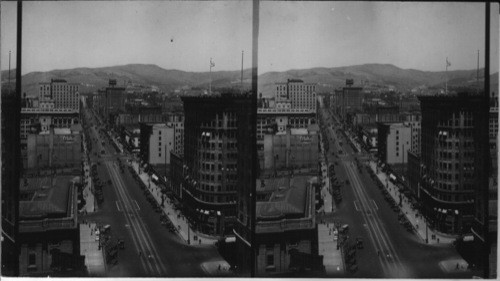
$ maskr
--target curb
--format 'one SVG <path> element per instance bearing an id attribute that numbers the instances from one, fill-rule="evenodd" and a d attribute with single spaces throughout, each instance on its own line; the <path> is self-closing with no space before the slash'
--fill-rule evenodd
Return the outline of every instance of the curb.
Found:
<path id="1" fill-rule="evenodd" d="M 177 234 L 187 245 L 192 246 L 199 246 L 197 247 L 204 245 L 210 246 L 214 244 L 214 243 L 218 241 L 218 239 L 216 239 L 210 243 L 206 243 L 196 244 L 193 241 L 195 240 L 191 240 L 189 236 L 186 240 L 181 233 L 181 232 L 187 235 L 183 230 L 179 230 L 178 229 Z M 201 234 L 197 232 L 190 228 L 190 232 L 194 233 L 197 237 L 198 236 L 202 237 L 208 240 L 213 238 L 205 234 Z M 167 216 L 171 223 L 175 224 L 174 223 L 170 216 L 167 213 L 164 206 L 161 210 L 163 215 Z M 162 203 L 158 200 L 154 194 L 151 189 L 147 188 L 149 192 L 153 197 L 158 204 Z M 142 178 L 137 172 L 135 168 L 134 171 L 139 177 L 143 182 L 145 184 L 146 184 Z M 188 240 L 190 240 L 190 242 L 188 245 Z M 186 225 L 189 227 L 189 224 Z M 158 186 L 154 185 L 158 188 Z M 175 214 L 171 214 L 172 216 Z"/>

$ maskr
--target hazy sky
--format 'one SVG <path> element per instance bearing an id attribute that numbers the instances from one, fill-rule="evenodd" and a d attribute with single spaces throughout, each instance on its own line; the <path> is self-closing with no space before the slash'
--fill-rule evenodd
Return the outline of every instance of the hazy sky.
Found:
<path id="1" fill-rule="evenodd" d="M 252 25 L 252 1 L 210 1 L 197 2 L 175 1 L 96 1 L 90 2 L 63 1 L 59 2 L 23 2 L 23 73 L 82 67 L 99 67 L 136 63 L 155 64 L 167 69 L 177 69 L 189 71 L 208 71 L 211 56 L 217 66 L 213 70 L 239 70 L 241 66 L 241 51 L 245 50 L 245 68 L 251 67 Z M 402 68 L 437 71 L 444 70 L 446 56 L 453 65 L 448 69 L 475 69 L 477 62 L 477 50 L 481 50 L 480 65 L 484 66 L 484 4 L 478 3 L 322 2 L 299 2 L 263 1 L 260 6 L 259 72 L 316 67 L 331 67 L 370 63 L 390 63 Z M 12 66 L 15 67 L 16 2 L 1 2 L 1 69 L 8 69 L 8 51 L 12 50 Z M 498 34 L 498 17 L 493 17 L 493 29 Z M 498 58 L 492 65 L 493 70 L 498 70 Z M 498 4 L 493 4 L 492 11 L 498 11 Z M 491 39 L 498 42 L 498 37 Z"/>

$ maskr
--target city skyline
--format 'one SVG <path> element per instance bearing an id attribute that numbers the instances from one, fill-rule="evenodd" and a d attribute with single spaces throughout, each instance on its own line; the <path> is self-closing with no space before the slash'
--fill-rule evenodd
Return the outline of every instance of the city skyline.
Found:
<path id="1" fill-rule="evenodd" d="M 213 71 L 241 69 L 241 51 L 245 51 L 244 68 L 250 68 L 251 57 L 252 11 L 250 2 L 98 2 L 91 5 L 86 2 L 67 2 L 28 2 L 24 5 L 23 30 L 23 74 L 35 71 L 45 71 L 83 67 L 102 67 L 135 63 L 146 64 L 155 64 L 163 68 L 197 72 L 208 72 L 210 57 L 214 60 L 216 66 Z M 260 2 L 259 73 L 318 67 L 336 67 L 369 63 L 391 64 L 404 69 L 416 69 L 426 71 L 445 71 L 447 56 L 451 64 L 448 70 L 473 69 L 477 66 L 477 50 L 480 50 L 480 67 L 484 67 L 484 3 L 387 3 L 277 2 Z M 10 49 L 15 54 L 16 6 L 14 2 L 2 2 L 2 49 L 2 70 L 8 69 L 8 55 Z M 492 35 L 498 30 L 498 14 L 492 18 Z M 492 73 L 498 71 L 498 60 L 493 60 L 491 67 Z M 14 55 L 10 66 L 16 65 Z"/>

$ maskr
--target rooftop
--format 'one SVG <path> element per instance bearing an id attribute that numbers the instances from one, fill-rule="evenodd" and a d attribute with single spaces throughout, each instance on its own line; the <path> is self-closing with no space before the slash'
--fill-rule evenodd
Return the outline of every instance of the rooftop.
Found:
<path id="1" fill-rule="evenodd" d="M 19 215 L 20 219 L 36 219 L 50 217 L 66 217 L 72 207 L 68 205 L 70 193 L 72 195 L 71 189 L 77 178 L 73 176 L 58 176 L 53 178 L 49 177 L 33 178 L 29 178 L 21 181 L 20 186 L 20 192 L 34 192 L 34 194 L 30 200 L 22 201 L 19 202 Z"/>
<path id="2" fill-rule="evenodd" d="M 295 218 L 305 216 L 306 210 L 307 190 L 310 185 L 310 176 L 297 176 L 292 178 L 284 178 L 264 179 L 257 182 L 258 190 L 274 190 L 268 201 L 260 201 L 256 203 L 256 215 L 257 219 L 265 220 L 282 219 L 280 218 L 291 217 Z M 263 182 L 265 186 L 261 186 Z"/>

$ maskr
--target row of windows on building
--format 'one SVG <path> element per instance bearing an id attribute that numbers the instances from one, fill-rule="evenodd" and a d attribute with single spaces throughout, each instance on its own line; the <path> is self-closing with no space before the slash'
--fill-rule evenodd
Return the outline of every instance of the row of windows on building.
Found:
<path id="1" fill-rule="evenodd" d="M 442 139 L 438 141 L 438 149 L 451 149 L 449 150 L 458 149 L 460 145 L 461 146 L 464 148 L 473 148 L 474 146 L 474 142 L 470 139 L 462 140 L 454 139 L 442 140 Z"/>
<path id="2" fill-rule="evenodd" d="M 201 170 L 210 171 L 215 171 L 215 168 L 218 168 L 218 171 L 222 171 L 223 169 L 227 171 L 236 171 L 237 167 L 237 164 L 226 163 L 224 168 L 223 165 L 219 163 L 220 164 L 210 163 L 201 163 Z"/>
<path id="3" fill-rule="evenodd" d="M 203 161 L 209 160 L 213 160 L 213 161 L 217 160 L 221 161 L 222 159 L 223 153 L 217 152 L 200 152 L 200 160 L 205 160 Z M 225 153 L 225 159 L 233 160 L 237 159 L 237 153 L 233 153 L 229 152 L 230 153 Z"/>
<path id="4" fill-rule="evenodd" d="M 438 199 L 443 201 L 454 202 L 472 202 L 474 201 L 473 196 L 468 195 L 456 194 L 449 194 L 439 193 L 434 196 L 434 197 Z"/>
<path id="5" fill-rule="evenodd" d="M 207 194 L 202 194 L 199 199 L 205 202 L 212 203 L 236 203 L 236 196 L 219 196 Z"/>
<path id="6" fill-rule="evenodd" d="M 468 173 L 459 173 L 449 172 L 444 170 L 439 169 L 437 172 L 438 180 L 447 181 L 459 180 L 460 176 L 462 176 L 462 179 L 472 179 L 472 176 L 466 176 L 468 175 L 472 175 L 473 173 L 472 171 Z"/>
<path id="7" fill-rule="evenodd" d="M 222 174 L 208 173 L 210 174 L 201 172 L 200 175 L 200 180 L 203 181 L 213 181 L 217 180 L 217 182 L 221 182 L 222 180 Z M 225 175 L 226 182 L 227 181 L 237 181 L 237 174 L 229 173 Z M 232 190 L 234 189 L 229 189 Z"/>
<path id="8" fill-rule="evenodd" d="M 234 192 L 236 189 L 236 185 L 234 184 L 226 184 L 224 189 L 220 184 L 212 185 L 214 184 L 206 184 L 202 183 L 199 185 L 199 189 L 202 191 L 211 192 L 223 193 L 224 192 Z"/>
<path id="9" fill-rule="evenodd" d="M 459 170 L 460 168 L 460 163 L 453 161 L 455 165 L 454 166 L 452 162 L 448 162 L 438 161 L 436 159 L 435 163 L 436 167 L 441 170 L 454 170 L 452 169 Z M 462 170 L 465 171 L 473 171 L 474 169 L 474 164 L 471 162 L 462 162 Z"/>
<path id="10" fill-rule="evenodd" d="M 52 88 L 53 90 L 74 91 L 78 91 L 78 86 L 62 85 L 53 85 Z M 40 86 L 40 90 L 42 91 L 46 90 L 50 90 L 50 85 L 45 85 L 45 88 L 44 86 Z"/>
<path id="11" fill-rule="evenodd" d="M 201 148 L 202 149 L 209 149 L 213 150 L 217 148 L 221 150 L 223 146 L 222 141 L 218 141 L 216 144 L 214 141 L 209 141 L 211 142 L 203 142 Z M 228 142 L 226 148 L 226 149 L 233 150 L 237 149 L 237 143 L 233 142 Z"/>

